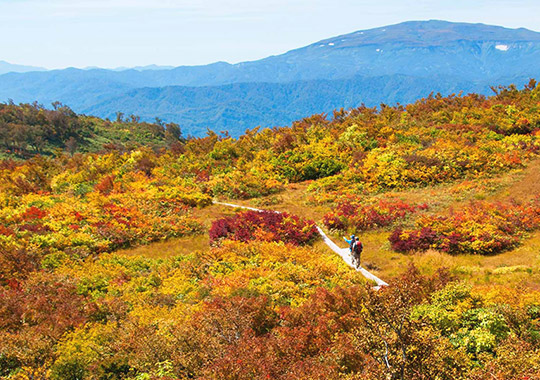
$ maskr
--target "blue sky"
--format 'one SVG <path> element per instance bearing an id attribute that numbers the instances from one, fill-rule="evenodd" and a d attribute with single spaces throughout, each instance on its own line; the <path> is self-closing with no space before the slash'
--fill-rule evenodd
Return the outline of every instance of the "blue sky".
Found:
<path id="1" fill-rule="evenodd" d="M 253 60 L 280 53 L 326 38 L 359 30 L 411 20 L 440 19 L 452 21 L 477 22 L 513 27 L 525 27 L 540 32 L 540 0 L 503 1 L 499 0 L 406 1 L 390 0 L 335 0 L 331 1 L 313 0 L 205 0 L 82 0 L 0 0 L 0 59 L 15 63 L 55 68 L 96 66 L 105 67 L 132 66 L 155 64 L 178 66 L 209 63 L 221 60 L 233 63 L 248 60 Z"/>

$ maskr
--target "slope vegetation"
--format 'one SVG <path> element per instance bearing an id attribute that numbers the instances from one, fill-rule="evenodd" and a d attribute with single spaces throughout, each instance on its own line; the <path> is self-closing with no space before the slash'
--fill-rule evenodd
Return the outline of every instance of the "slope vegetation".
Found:
<path id="1" fill-rule="evenodd" d="M 406 106 L 372 108 L 364 107 L 306 118 L 288 127 L 249 131 L 237 139 L 209 132 L 206 137 L 179 140 L 173 148 L 153 149 L 136 147 L 73 155 L 57 150 L 52 155 L 0 162 L 0 376 L 15 379 L 337 379 L 486 379 L 538 378 L 540 374 L 540 263 L 538 259 L 540 206 L 535 179 L 539 163 L 540 89 L 533 80 L 524 88 L 498 88 L 496 95 L 432 96 Z M 323 226 L 334 242 L 350 232 L 361 236 L 365 247 L 361 265 L 390 284 L 377 290 L 321 241 L 315 224 Z M 248 213 L 212 203 L 217 200 L 287 213 Z"/>

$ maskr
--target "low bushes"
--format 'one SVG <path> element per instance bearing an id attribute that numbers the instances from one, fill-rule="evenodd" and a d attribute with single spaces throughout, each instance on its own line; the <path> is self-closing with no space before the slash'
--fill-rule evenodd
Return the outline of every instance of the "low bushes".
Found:
<path id="1" fill-rule="evenodd" d="M 335 210 L 325 215 L 323 221 L 326 227 L 330 229 L 346 230 L 352 228 L 359 230 L 366 230 L 378 227 L 383 227 L 391 225 L 396 221 L 404 218 L 408 215 L 427 208 L 427 204 L 418 205 L 410 204 L 398 199 L 392 199 L 388 200 L 381 200 L 372 204 L 363 204 L 348 200 L 340 202 Z"/>
<path id="2" fill-rule="evenodd" d="M 128 194 L 115 194 L 106 196 L 94 193 L 88 200 L 62 195 L 52 195 L 42 194 L 38 196 L 30 195 L 16 199 L 17 207 L 4 207 L 0 216 L 0 250 L 13 249 L 23 249 L 38 250 L 42 256 L 59 251 L 79 257 L 158 240 L 201 232 L 203 228 L 200 222 L 192 216 L 190 206 L 184 203 L 192 203 L 196 193 L 189 199 L 185 200 L 181 197 L 170 199 L 146 192 L 139 193 L 134 191 Z"/>
<path id="3" fill-rule="evenodd" d="M 458 211 L 453 211 L 448 215 L 435 215 L 422 217 L 416 223 L 416 228 L 405 230 L 397 227 L 389 238 L 393 249 L 400 252 L 405 252 L 419 250 L 435 249 L 452 254 L 460 254 L 464 253 L 485 255 L 494 254 L 516 247 L 527 232 L 540 228 L 540 197 L 526 204 L 505 203 L 474 202 Z"/>
<path id="4" fill-rule="evenodd" d="M 235 199 L 244 199 L 255 198 L 277 193 L 283 190 L 284 186 L 284 182 L 277 179 L 275 175 L 263 172 L 259 173 L 254 173 L 250 171 L 245 172 L 239 171 L 235 171 L 230 173 L 217 175 L 209 181 L 206 185 L 213 195 L 222 196 Z"/>
<path id="5" fill-rule="evenodd" d="M 281 241 L 295 245 L 302 245 L 309 244 L 316 240 L 319 236 L 314 222 L 302 219 L 296 216 L 285 213 L 279 213 L 268 211 L 246 211 L 233 216 L 220 219 L 213 222 L 209 233 L 211 243 L 226 239 L 236 240 L 246 242 L 251 240 L 274 241 Z"/>

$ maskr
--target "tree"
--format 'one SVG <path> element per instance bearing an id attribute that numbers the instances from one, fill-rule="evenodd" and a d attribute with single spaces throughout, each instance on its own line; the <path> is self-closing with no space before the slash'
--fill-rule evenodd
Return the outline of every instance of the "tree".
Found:
<path id="1" fill-rule="evenodd" d="M 181 128 L 180 128 L 178 124 L 173 123 L 169 123 L 164 126 L 166 127 L 165 134 L 165 140 L 168 147 L 171 148 L 175 146 L 181 140 L 182 136 Z"/>
<path id="2" fill-rule="evenodd" d="M 116 122 L 120 123 L 124 121 L 123 119 L 124 117 L 124 113 L 123 113 L 119 111 L 117 112 L 116 113 Z"/>
<path id="3" fill-rule="evenodd" d="M 78 143 L 76 139 L 72 136 L 66 141 L 65 146 L 66 150 L 72 155 L 76 152 L 78 145 Z"/>

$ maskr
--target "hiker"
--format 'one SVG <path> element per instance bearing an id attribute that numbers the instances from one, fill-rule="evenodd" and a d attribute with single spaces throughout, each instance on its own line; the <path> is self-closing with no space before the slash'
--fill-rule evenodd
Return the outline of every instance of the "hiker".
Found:
<path id="1" fill-rule="evenodd" d="M 352 234 L 350 240 L 345 237 L 343 237 L 345 241 L 349 244 L 349 248 L 351 255 L 353 259 L 352 262 L 355 267 L 358 268 L 360 267 L 360 262 L 361 254 L 363 250 L 363 246 L 361 242 L 360 243 L 359 238 Z"/>
<path id="2" fill-rule="evenodd" d="M 355 265 L 358 270 L 359 266 L 360 268 L 361 254 L 363 250 L 363 244 L 360 242 L 358 237 L 356 237 L 356 238 L 351 251 L 353 258 L 353 264 L 355 261 Z"/>

